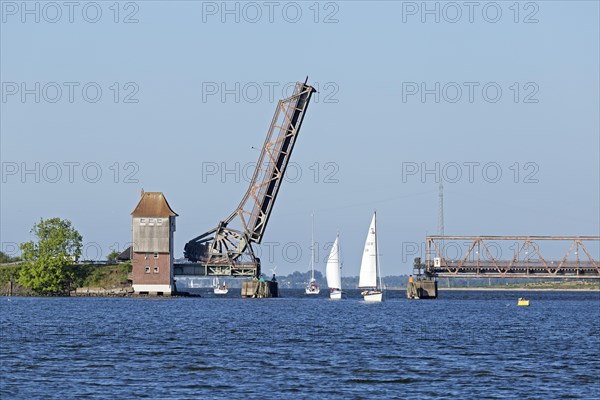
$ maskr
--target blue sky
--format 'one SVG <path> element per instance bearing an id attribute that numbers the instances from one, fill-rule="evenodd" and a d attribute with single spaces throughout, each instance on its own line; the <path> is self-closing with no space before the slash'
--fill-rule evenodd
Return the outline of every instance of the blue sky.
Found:
<path id="1" fill-rule="evenodd" d="M 163 192 L 178 215 L 175 249 L 180 257 L 186 241 L 210 229 L 234 210 L 248 187 L 241 171 L 256 158 L 275 108 L 286 84 L 308 78 L 321 91 L 310 106 L 291 161 L 302 175 L 283 184 L 264 238 L 274 251 L 262 250 L 265 268 L 277 265 L 280 274 L 309 268 L 310 212 L 315 209 L 315 238 L 321 247 L 340 231 L 345 275 L 356 275 L 372 211 L 377 208 L 383 274 L 410 273 L 413 254 L 406 254 L 407 244 L 420 243 L 437 231 L 438 185 L 435 172 L 420 176 L 423 169 L 438 171 L 445 184 L 445 233 L 460 235 L 594 235 L 600 234 L 599 5 L 594 1 L 568 2 L 562 1 L 477 3 L 473 10 L 459 3 L 427 2 L 433 14 L 423 13 L 422 2 L 295 2 L 254 3 L 186 2 L 143 1 L 119 3 L 118 16 L 113 2 L 77 2 L 73 10 L 44 2 L 28 2 L 29 14 L 19 2 L 1 2 L 1 148 L 2 174 L 0 239 L 4 249 L 30 239 L 29 228 L 41 218 L 57 216 L 70 219 L 84 237 L 90 259 L 130 242 L 130 216 L 142 189 Z M 323 250 L 316 268 L 324 270 Z"/>

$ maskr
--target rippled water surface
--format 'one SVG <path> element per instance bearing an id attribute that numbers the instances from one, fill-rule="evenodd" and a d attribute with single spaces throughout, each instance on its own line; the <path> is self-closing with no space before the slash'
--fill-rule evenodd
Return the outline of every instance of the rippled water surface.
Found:
<path id="1" fill-rule="evenodd" d="M 239 289 L 224 298 L 211 297 L 162 299 L 106 298 L 0 298 L 1 345 L 0 366 L 0 398 L 126 398 L 130 397 L 165 398 L 342 398 L 347 399 L 410 398 L 600 398 L 600 293 L 562 292 L 442 292 L 438 300 L 407 301 L 403 292 L 388 291 L 385 303 L 365 305 L 352 290 L 347 300 L 329 301 L 325 295 L 307 298 L 299 291 L 282 291 L 282 299 L 240 300 Z M 516 298 L 524 295 L 532 300 L 531 307 L 516 307 Z"/>

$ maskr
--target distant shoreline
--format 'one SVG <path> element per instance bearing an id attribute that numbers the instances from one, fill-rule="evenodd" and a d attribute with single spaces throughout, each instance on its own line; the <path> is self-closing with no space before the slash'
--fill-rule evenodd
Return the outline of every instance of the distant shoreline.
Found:
<path id="1" fill-rule="evenodd" d="M 523 287 L 519 288 L 477 287 L 453 287 L 449 288 L 445 287 L 438 287 L 438 291 L 539 291 L 562 292 L 600 292 L 600 287 L 582 288 L 531 288 Z"/>

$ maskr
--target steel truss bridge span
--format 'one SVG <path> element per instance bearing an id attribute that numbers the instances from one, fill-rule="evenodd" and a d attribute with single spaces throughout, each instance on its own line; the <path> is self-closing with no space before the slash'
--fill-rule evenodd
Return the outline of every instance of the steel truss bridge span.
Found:
<path id="1" fill-rule="evenodd" d="M 427 236 L 425 269 L 429 274 L 440 277 L 483 278 L 515 278 L 600 279 L 600 262 L 593 256 L 592 245 L 597 250 L 600 240 L 600 236 Z M 448 247 L 457 242 L 464 246 L 465 252 L 452 259 L 448 259 Z M 496 250 L 510 248 L 509 253 Z"/>

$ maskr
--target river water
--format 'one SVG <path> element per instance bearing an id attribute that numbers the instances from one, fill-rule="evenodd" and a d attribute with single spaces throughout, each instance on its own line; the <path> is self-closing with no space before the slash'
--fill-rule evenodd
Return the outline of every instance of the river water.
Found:
<path id="1" fill-rule="evenodd" d="M 437 300 L 407 301 L 403 292 L 388 291 L 382 304 L 365 304 L 359 300 L 358 292 L 350 291 L 348 300 L 331 301 L 325 296 L 307 297 L 300 291 L 282 290 L 282 298 L 257 300 L 239 298 L 239 288 L 224 298 L 215 298 L 203 290 L 204 298 L 143 299 L 137 298 L 0 298 L 1 347 L 0 370 L 0 398 L 196 398 L 329 398 L 352 399 L 411 398 L 600 398 L 600 292 L 442 292 Z M 516 307 L 516 299 L 522 295 L 531 299 L 531 307 Z"/>

